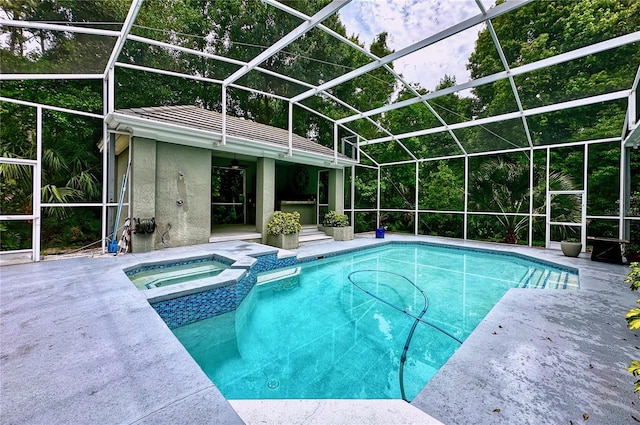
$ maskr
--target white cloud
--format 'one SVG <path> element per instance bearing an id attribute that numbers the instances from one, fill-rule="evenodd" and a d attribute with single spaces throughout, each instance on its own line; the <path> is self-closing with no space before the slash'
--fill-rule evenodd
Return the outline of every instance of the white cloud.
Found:
<path id="1" fill-rule="evenodd" d="M 340 11 L 340 16 L 347 29 L 347 35 L 356 34 L 368 48 L 376 35 L 382 32 L 388 32 L 387 46 L 397 51 L 444 30 L 481 12 L 474 0 L 354 0 Z M 478 26 L 452 36 L 424 49 L 420 50 L 394 62 L 394 69 L 405 77 L 410 82 L 418 82 L 423 87 L 433 91 L 445 74 L 454 76 L 459 84 L 471 78 L 466 68 L 467 61 L 474 48 L 478 33 L 482 26 Z M 486 0 L 482 3 L 488 8 Z"/>

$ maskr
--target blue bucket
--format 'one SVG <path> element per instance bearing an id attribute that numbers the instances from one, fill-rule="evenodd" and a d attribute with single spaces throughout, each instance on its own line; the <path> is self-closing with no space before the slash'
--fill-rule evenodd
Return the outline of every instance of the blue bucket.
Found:
<path id="1" fill-rule="evenodd" d="M 110 241 L 108 245 L 108 253 L 117 253 L 118 249 L 118 242 L 116 241 Z"/>
<path id="2" fill-rule="evenodd" d="M 376 238 L 384 238 L 385 234 L 385 229 L 383 228 L 377 228 L 376 231 Z"/>

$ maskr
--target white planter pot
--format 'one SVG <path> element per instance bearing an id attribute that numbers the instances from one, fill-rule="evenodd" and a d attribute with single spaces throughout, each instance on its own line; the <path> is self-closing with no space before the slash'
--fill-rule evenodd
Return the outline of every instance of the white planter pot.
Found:
<path id="1" fill-rule="evenodd" d="M 328 235 L 333 237 L 335 241 L 346 241 L 354 239 L 354 233 L 353 226 L 339 227 L 327 227 L 319 226 L 319 230 L 324 231 Z"/>
<path id="2" fill-rule="evenodd" d="M 299 246 L 299 233 L 287 235 L 280 234 L 282 235 L 268 235 L 267 240 L 268 245 L 277 247 L 283 249 L 297 249 Z"/>
<path id="3" fill-rule="evenodd" d="M 582 244 L 579 242 L 575 242 L 561 241 L 561 249 L 564 255 L 570 257 L 578 257 L 581 252 L 582 248 Z"/>
<path id="4" fill-rule="evenodd" d="M 346 227 L 334 227 L 333 230 L 333 234 L 334 240 L 339 241 L 344 241 L 353 240 L 354 238 L 354 233 L 353 226 L 348 226 Z"/>

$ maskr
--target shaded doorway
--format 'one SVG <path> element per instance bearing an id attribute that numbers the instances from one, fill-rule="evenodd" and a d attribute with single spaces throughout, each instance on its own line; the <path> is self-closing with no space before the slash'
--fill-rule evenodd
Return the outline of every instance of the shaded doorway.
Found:
<path id="1" fill-rule="evenodd" d="M 241 168 L 237 168 L 214 166 L 211 173 L 211 226 L 238 224 L 247 224 L 246 185 L 246 170 Z"/>

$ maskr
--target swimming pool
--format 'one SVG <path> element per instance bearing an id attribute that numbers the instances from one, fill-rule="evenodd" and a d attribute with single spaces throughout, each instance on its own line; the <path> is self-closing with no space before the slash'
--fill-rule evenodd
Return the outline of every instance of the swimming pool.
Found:
<path id="1" fill-rule="evenodd" d="M 401 398 L 403 388 L 409 401 L 417 394 L 460 345 L 456 340 L 464 340 L 509 288 L 570 289 L 578 287 L 578 276 L 567 270 L 513 256 L 419 244 L 392 244 L 383 247 L 370 249 L 301 264 L 258 277 L 258 282 L 237 310 L 174 329 L 174 333 L 224 395 L 230 399 L 326 399 L 330 398 L 385 399 Z M 414 326 L 425 305 L 420 289 L 428 296 L 428 309 L 418 324 Z M 398 378 L 405 345 L 409 345 L 403 365 L 403 381 Z M 413 327 L 413 337 L 407 341 Z"/>

